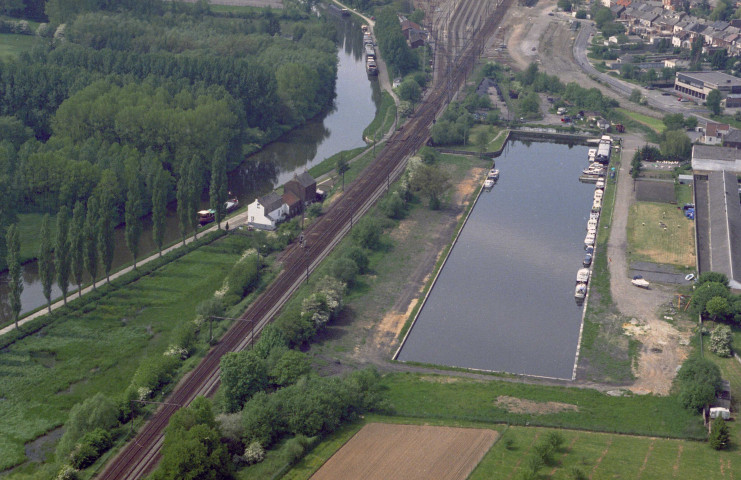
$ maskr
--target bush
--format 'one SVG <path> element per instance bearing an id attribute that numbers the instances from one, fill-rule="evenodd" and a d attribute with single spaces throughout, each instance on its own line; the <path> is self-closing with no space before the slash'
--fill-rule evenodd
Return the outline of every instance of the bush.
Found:
<path id="1" fill-rule="evenodd" d="M 322 204 L 320 203 L 312 203 L 307 209 L 307 216 L 310 218 L 315 218 L 319 217 L 322 213 Z"/>
<path id="2" fill-rule="evenodd" d="M 349 258 L 355 263 L 358 268 L 358 273 L 363 274 L 368 273 L 369 264 L 369 260 L 365 252 L 362 248 L 356 247 L 352 247 L 345 253 L 345 257 Z"/>
<path id="3" fill-rule="evenodd" d="M 352 237 L 356 244 L 363 248 L 374 250 L 380 247 L 381 243 L 381 228 L 377 220 L 371 217 L 364 217 L 354 226 L 352 233 Z"/>
<path id="4" fill-rule="evenodd" d="M 712 352 L 720 357 L 731 357 L 732 333 L 730 327 L 726 325 L 718 325 L 711 333 L 710 345 L 709 347 Z"/>
<path id="5" fill-rule="evenodd" d="M 221 382 L 225 397 L 225 407 L 228 412 L 237 412 L 251 396 L 267 387 L 268 374 L 265 360 L 261 358 L 252 350 L 242 350 L 244 351 L 227 353 L 221 358 L 220 367 Z"/>
<path id="6" fill-rule="evenodd" d="M 280 357 L 270 371 L 270 375 L 272 382 L 279 386 L 286 386 L 295 383 L 301 377 L 311 372 L 311 364 L 306 354 L 296 350 L 287 349 Z"/>
<path id="7" fill-rule="evenodd" d="M 406 204 L 398 192 L 392 192 L 383 199 L 379 206 L 379 208 L 383 214 L 392 219 L 400 219 L 404 217 Z"/>
<path id="8" fill-rule="evenodd" d="M 719 282 L 714 282 L 713 281 L 704 283 L 697 288 L 694 293 L 691 300 L 692 310 L 695 315 L 706 314 L 706 304 L 713 298 L 718 297 L 727 298 L 729 294 L 728 287 Z"/>
<path id="9" fill-rule="evenodd" d="M 86 444 L 78 444 L 70 455 L 70 463 L 73 468 L 80 470 L 92 465 L 98 457 L 98 453 L 92 445 Z"/>
<path id="10" fill-rule="evenodd" d="M 84 435 L 80 441 L 81 444 L 86 444 L 92 446 L 99 455 L 105 452 L 111 448 L 113 444 L 113 440 L 111 434 L 107 431 L 100 428 L 95 429 L 95 430 Z"/>
<path id="11" fill-rule="evenodd" d="M 95 395 L 72 407 L 69 415 L 69 419 L 65 425 L 65 432 L 60 441 L 57 447 L 57 452 L 58 458 L 62 458 L 71 452 L 80 439 L 87 433 L 98 429 L 109 430 L 118 424 L 118 407 L 113 401 L 100 392 Z"/>
<path id="12" fill-rule="evenodd" d="M 717 417 L 712 423 L 709 438 L 709 444 L 714 450 L 728 449 L 730 442 L 730 438 L 728 426 L 723 418 Z"/>
<path id="13" fill-rule="evenodd" d="M 64 465 L 60 470 L 56 477 L 56 480 L 78 480 L 79 476 L 77 470 L 72 467 L 73 466 L 68 465 Z"/>
<path id="14" fill-rule="evenodd" d="M 173 375 L 180 363 L 180 358 L 175 356 L 162 355 L 159 355 L 144 359 L 135 373 L 131 384 L 139 393 L 139 400 L 143 400 L 147 398 L 162 387 L 172 381 Z"/>
<path id="15" fill-rule="evenodd" d="M 330 269 L 332 276 L 348 285 L 353 285 L 356 277 L 359 272 L 359 268 L 353 260 L 346 257 L 341 257 L 333 261 Z"/>
<path id="16" fill-rule="evenodd" d="M 227 279 L 228 285 L 228 291 L 227 295 L 235 295 L 241 299 L 251 292 L 257 284 L 259 269 L 258 271 L 257 257 L 254 255 L 249 255 L 239 260 L 234 266 Z"/>
<path id="17" fill-rule="evenodd" d="M 704 358 L 698 357 L 691 357 L 684 362 L 679 371 L 675 380 L 679 393 L 679 399 L 685 408 L 698 411 L 711 401 L 713 400 L 721 379 L 720 371 L 717 365 Z"/>
<path id="18" fill-rule="evenodd" d="M 729 284 L 729 281 L 726 275 L 722 273 L 716 272 L 707 272 L 700 274 L 697 280 L 697 285 L 700 286 L 706 283 L 711 282 L 716 282 L 721 284 L 728 288 Z"/>
<path id="19" fill-rule="evenodd" d="M 246 447 L 244 453 L 243 458 L 245 462 L 249 465 L 262 462 L 265 457 L 265 450 L 259 442 L 253 441 Z"/>

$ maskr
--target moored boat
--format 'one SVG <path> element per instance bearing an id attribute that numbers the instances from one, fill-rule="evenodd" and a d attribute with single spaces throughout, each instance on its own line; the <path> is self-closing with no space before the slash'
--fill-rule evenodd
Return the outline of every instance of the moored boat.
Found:
<path id="1" fill-rule="evenodd" d="M 488 179 L 491 179 L 495 181 L 499 179 L 499 170 L 497 169 L 491 169 L 488 174 Z"/>
<path id="2" fill-rule="evenodd" d="M 584 284 L 588 283 L 590 274 L 590 270 L 587 268 L 582 268 L 577 271 L 576 282 L 579 283 L 584 283 Z"/>
<path id="3" fill-rule="evenodd" d="M 232 197 L 226 202 L 225 203 L 225 208 L 226 212 L 231 212 L 236 209 L 239 205 L 239 201 L 236 197 Z"/>
<path id="4" fill-rule="evenodd" d="M 490 179 L 486 179 L 484 182 L 484 188 L 486 188 L 488 189 L 493 187 L 495 183 L 494 180 Z"/>
<path id="5" fill-rule="evenodd" d="M 215 221 L 215 210 L 211 209 L 207 210 L 202 210 L 197 212 L 199 224 L 202 225 Z"/>
<path id="6" fill-rule="evenodd" d="M 575 289 L 575 293 L 574 295 L 576 299 L 580 299 L 580 300 L 585 298 L 587 289 L 586 284 L 581 283 L 576 285 Z"/>

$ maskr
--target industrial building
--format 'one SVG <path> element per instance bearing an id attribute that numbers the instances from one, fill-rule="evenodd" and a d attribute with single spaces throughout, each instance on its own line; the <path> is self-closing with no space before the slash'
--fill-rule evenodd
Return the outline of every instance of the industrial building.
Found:
<path id="1" fill-rule="evenodd" d="M 711 71 L 705 72 L 677 72 L 675 79 L 675 91 L 699 100 L 704 101 L 708 93 L 714 90 L 719 90 L 724 98 L 730 94 L 741 94 L 741 78 L 736 77 L 721 72 Z"/>

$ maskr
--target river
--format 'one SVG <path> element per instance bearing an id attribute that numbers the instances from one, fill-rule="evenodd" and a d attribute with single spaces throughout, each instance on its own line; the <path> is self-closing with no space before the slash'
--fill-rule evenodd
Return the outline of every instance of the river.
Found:
<path id="1" fill-rule="evenodd" d="M 587 164 L 587 147 L 545 143 L 526 144 L 515 141 L 496 162 L 501 178 L 490 192 L 482 192 L 421 311 L 399 355 L 399 360 L 522 374 L 571 379 L 582 318 L 582 308 L 576 304 L 574 297 L 575 277 L 584 256 L 584 239 L 595 185 L 579 183 L 578 176 Z"/>
<path id="2" fill-rule="evenodd" d="M 338 71 L 336 83 L 336 96 L 332 106 L 326 112 L 299 128 L 293 130 L 248 158 L 235 170 L 229 174 L 229 189 L 239 198 L 241 206 L 250 203 L 257 197 L 270 191 L 304 170 L 341 151 L 363 146 L 362 132 L 372 121 L 381 102 L 381 93 L 377 80 L 367 76 L 363 59 L 362 31 L 359 24 L 352 19 L 336 18 L 338 33 Z M 22 296 L 22 313 L 33 310 L 46 303 L 39 278 L 36 262 L 30 262 L 23 266 L 24 289 Z M 131 262 L 131 255 L 126 246 L 122 227 L 116 230 L 116 247 L 112 270 Z M 7 272 L 0 275 L 0 325 L 7 323 L 11 317 L 8 296 Z M 151 236 L 151 222 L 145 218 L 139 258 L 143 258 L 156 251 Z M 178 224 L 174 208 L 168 212 L 165 243 L 173 242 L 180 237 Z M 52 294 L 53 298 L 61 296 L 61 291 L 55 282 Z"/>

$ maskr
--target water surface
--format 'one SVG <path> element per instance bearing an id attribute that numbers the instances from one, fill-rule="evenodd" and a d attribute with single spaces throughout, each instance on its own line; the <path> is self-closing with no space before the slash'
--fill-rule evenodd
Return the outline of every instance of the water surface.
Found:
<path id="1" fill-rule="evenodd" d="M 482 192 L 399 355 L 400 360 L 559 378 L 571 378 L 583 310 L 574 301 L 575 276 L 584 255 L 583 241 L 592 200 L 594 185 L 579 183 L 578 176 L 587 163 L 587 147 L 542 143 L 525 144 L 515 141 L 495 163 L 501 173 L 499 183 L 489 192 Z"/>

